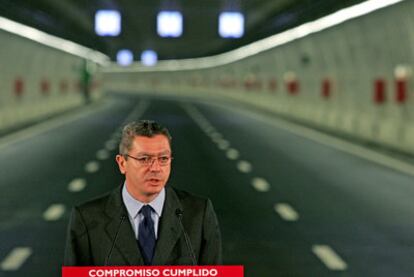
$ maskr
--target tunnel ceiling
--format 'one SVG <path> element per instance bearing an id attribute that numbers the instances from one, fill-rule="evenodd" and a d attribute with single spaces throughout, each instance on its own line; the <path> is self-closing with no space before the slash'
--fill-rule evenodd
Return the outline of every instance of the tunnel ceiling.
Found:
<path id="1" fill-rule="evenodd" d="M 36 0 L 0 0 L 0 15 L 36 28 L 51 34 L 71 40 L 104 53 L 114 59 L 117 51 L 122 48 L 127 48 L 132 50 L 136 56 L 145 49 L 152 49 L 158 52 L 159 59 L 174 59 L 189 58 L 213 55 L 227 51 L 315 19 L 338 10 L 363 1 L 357 0 L 250 0 L 243 1 L 229 0 L 199 0 L 165 1 L 143 0 Z M 218 36 L 217 31 L 218 25 L 217 18 L 220 11 L 241 11 L 246 16 L 245 36 L 239 39 L 223 39 Z M 94 31 L 94 14 L 97 9 L 118 9 L 122 15 L 122 33 L 117 37 L 98 37 Z M 181 38 L 160 38 L 156 32 L 156 15 L 159 10 L 177 10 L 183 12 L 184 22 L 184 31 Z"/>

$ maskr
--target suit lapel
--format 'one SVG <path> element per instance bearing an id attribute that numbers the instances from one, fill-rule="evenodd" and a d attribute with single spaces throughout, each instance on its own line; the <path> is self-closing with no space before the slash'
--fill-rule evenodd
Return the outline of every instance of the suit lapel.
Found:
<path id="1" fill-rule="evenodd" d="M 119 227 L 119 233 L 115 244 L 114 251 L 117 249 L 124 259 L 129 265 L 144 265 L 143 259 L 139 250 L 135 236 L 130 224 L 127 211 L 123 203 L 121 194 L 122 186 L 114 191 L 108 201 L 105 209 L 107 214 L 109 217 L 105 230 L 112 243 L 114 241 L 117 230 Z M 122 215 L 126 216 L 121 226 L 120 225 Z"/>
<path id="2" fill-rule="evenodd" d="M 159 229 L 154 258 L 153 259 L 153 264 L 155 265 L 166 264 L 176 243 L 179 238 L 181 233 L 179 224 L 180 223 L 176 214 L 177 209 L 182 209 L 181 204 L 176 194 L 172 188 L 166 187 L 166 197 L 162 214 L 159 224 Z"/>

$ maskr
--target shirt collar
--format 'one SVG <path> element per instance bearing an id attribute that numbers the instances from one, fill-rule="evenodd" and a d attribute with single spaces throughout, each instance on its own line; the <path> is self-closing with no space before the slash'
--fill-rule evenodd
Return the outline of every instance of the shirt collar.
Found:
<path id="1" fill-rule="evenodd" d="M 142 207 L 142 206 L 147 204 L 140 201 L 135 199 L 128 191 L 126 188 L 126 181 L 123 186 L 122 193 L 122 195 L 123 201 L 127 209 L 128 213 L 131 218 L 133 218 L 137 217 L 138 213 Z M 154 200 L 149 203 L 148 204 L 152 207 L 159 217 L 161 217 L 164 203 L 165 201 L 165 189 L 164 187 Z"/>

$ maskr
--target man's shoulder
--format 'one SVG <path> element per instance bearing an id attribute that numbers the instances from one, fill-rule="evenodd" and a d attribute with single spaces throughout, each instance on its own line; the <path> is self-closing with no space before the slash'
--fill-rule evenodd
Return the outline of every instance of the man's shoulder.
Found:
<path id="1" fill-rule="evenodd" d="M 179 201 L 184 208 L 190 208 L 194 209 L 201 208 L 205 209 L 204 208 L 209 200 L 209 199 L 203 196 L 197 195 L 184 190 L 178 189 L 174 187 L 170 187 L 171 189 L 176 195 Z"/>
<path id="2" fill-rule="evenodd" d="M 116 189 L 111 191 L 110 191 L 95 197 L 79 204 L 75 206 L 75 210 L 76 209 L 82 212 L 94 213 L 95 212 L 102 212 L 107 206 L 118 192 L 119 188 Z"/>
<path id="3" fill-rule="evenodd" d="M 168 187 L 176 193 L 177 197 L 181 200 L 187 200 L 202 201 L 206 201 L 207 199 L 208 198 L 192 193 L 185 190 L 179 189 L 175 187 Z"/>

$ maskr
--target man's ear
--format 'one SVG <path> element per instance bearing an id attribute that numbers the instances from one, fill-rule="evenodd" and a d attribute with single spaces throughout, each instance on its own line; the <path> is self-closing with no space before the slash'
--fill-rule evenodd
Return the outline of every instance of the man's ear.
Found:
<path id="1" fill-rule="evenodd" d="M 126 161 L 124 156 L 119 154 L 115 156 L 117 157 L 115 158 L 120 170 L 121 174 L 125 174 L 126 172 Z"/>

